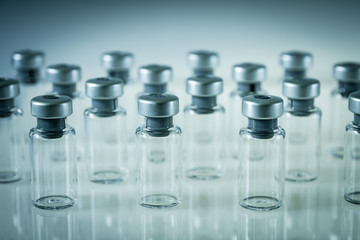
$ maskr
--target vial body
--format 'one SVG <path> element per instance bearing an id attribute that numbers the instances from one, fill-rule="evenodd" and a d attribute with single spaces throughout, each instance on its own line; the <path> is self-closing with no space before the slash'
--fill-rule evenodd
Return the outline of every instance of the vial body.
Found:
<path id="1" fill-rule="evenodd" d="M 170 128 L 156 131 L 143 126 L 136 129 L 136 154 L 138 170 L 137 171 L 137 182 L 138 186 L 137 197 L 137 202 L 144 207 L 155 208 L 169 208 L 178 205 L 181 201 L 181 128 L 174 126 Z"/>
<path id="2" fill-rule="evenodd" d="M 86 137 L 87 145 L 88 173 L 89 180 L 96 183 L 104 184 L 108 184 L 125 181 L 127 180 L 129 174 L 127 141 L 128 142 L 126 122 L 126 110 L 118 106 L 115 110 L 101 111 L 94 108 L 87 108 L 84 113 L 85 121 Z"/>
<path id="3" fill-rule="evenodd" d="M 360 204 L 360 126 L 356 125 L 353 123 L 349 123 L 346 127 L 344 160 L 345 160 L 345 170 L 344 193 L 344 197 L 346 201 L 356 204 Z"/>
<path id="4" fill-rule="evenodd" d="M 222 106 L 216 105 L 212 107 L 200 108 L 194 105 L 187 105 L 184 110 L 184 120 L 186 133 L 184 135 L 184 140 L 186 144 L 184 161 L 185 159 L 185 173 L 188 178 L 200 180 L 207 180 L 216 179 L 222 176 L 224 172 L 224 160 L 226 159 L 225 140 L 224 128 L 225 124 L 224 113 L 225 115 L 225 110 Z"/>
<path id="5" fill-rule="evenodd" d="M 318 178 L 319 174 L 319 164 L 321 156 L 321 149 L 320 145 L 321 141 L 320 137 L 321 135 L 320 129 L 321 121 L 321 110 L 318 108 L 314 108 L 308 111 L 301 112 L 295 111 L 293 107 L 289 104 L 285 109 L 285 112 L 280 125 L 283 126 L 286 131 L 287 136 L 285 141 L 286 141 L 285 179 L 288 181 L 301 182 L 305 182 L 312 181 Z"/>
<path id="6" fill-rule="evenodd" d="M 76 154 L 76 145 L 75 130 L 67 124 L 65 128 L 54 131 L 36 127 L 32 129 L 29 134 L 30 140 L 30 154 L 32 167 L 31 174 L 32 197 L 33 205 L 42 209 L 52 210 L 68 208 L 72 206 L 76 203 L 77 187 Z"/>
<path id="7" fill-rule="evenodd" d="M 23 163 L 24 143 L 22 123 L 22 110 L 18 108 L 14 107 L 10 109 L 3 111 L 0 110 L 0 170 L 0 183 L 9 183 L 17 181 L 22 178 L 22 167 Z"/>
<path id="8" fill-rule="evenodd" d="M 240 129 L 239 146 L 239 166 L 238 183 L 239 203 L 242 207 L 253 210 L 264 211 L 275 209 L 280 207 L 283 203 L 284 181 L 284 145 L 285 131 L 280 126 L 266 133 L 265 137 L 261 137 L 265 133 L 246 128 Z"/>

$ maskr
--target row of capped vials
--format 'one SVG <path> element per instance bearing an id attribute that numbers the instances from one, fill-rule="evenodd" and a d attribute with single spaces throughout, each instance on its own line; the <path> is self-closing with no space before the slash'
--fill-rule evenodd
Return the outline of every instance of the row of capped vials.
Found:
<path id="1" fill-rule="evenodd" d="M 136 153 L 128 154 L 128 146 L 126 110 L 118 106 L 117 99 L 123 95 L 123 86 L 126 81 L 116 78 L 100 78 L 88 80 L 86 84 L 86 95 L 92 99 L 92 106 L 86 109 L 81 123 L 85 123 L 84 152 L 75 146 L 74 129 L 66 124 L 66 118 L 72 114 L 72 100 L 69 94 L 59 94 L 67 89 L 76 90 L 76 83 L 73 79 L 80 75 L 80 68 L 69 65 L 58 65 L 47 67 L 48 76 L 57 80 L 62 80 L 63 84 L 54 84 L 54 94 L 37 96 L 31 100 L 31 114 L 37 118 L 37 125 L 30 132 L 30 154 L 32 166 L 32 174 L 33 202 L 35 206 L 46 209 L 66 208 L 75 204 L 76 194 L 76 157 L 83 155 L 84 161 L 88 161 L 90 180 L 96 183 L 109 184 L 127 180 L 129 175 L 128 155 L 137 157 L 138 202 L 143 206 L 157 208 L 173 207 L 181 202 L 181 177 L 183 173 L 189 178 L 203 180 L 217 179 L 223 175 L 226 156 L 225 142 L 230 140 L 232 156 L 239 159 L 239 203 L 244 207 L 257 210 L 265 210 L 274 209 L 282 205 L 284 180 L 299 182 L 315 180 L 318 176 L 320 152 L 320 126 L 321 110 L 314 105 L 314 99 L 320 94 L 320 84 L 318 80 L 288 75 L 283 82 L 283 93 L 289 99 L 285 115 L 280 121 L 286 132 L 278 125 L 278 120 L 284 110 L 282 98 L 261 93 L 260 83 L 265 77 L 266 68 L 262 65 L 246 63 L 234 66 L 234 79 L 238 81 L 238 89 L 232 92 L 231 98 L 233 126 L 227 137 L 225 125 L 225 109 L 216 103 L 217 97 L 223 90 L 223 79 L 202 72 L 187 79 L 186 90 L 192 97 L 192 101 L 184 110 L 183 123 L 184 137 L 179 127 L 173 125 L 173 116 L 179 112 L 179 99 L 174 95 L 166 93 L 166 79 L 171 78 L 171 68 L 166 66 L 150 65 L 139 68 L 139 75 L 145 82 L 145 89 L 155 90 L 138 96 L 138 113 L 145 117 L 145 124 L 136 129 Z M 22 111 L 14 106 L 14 98 L 19 95 L 19 84 L 17 80 L 2 79 L 0 97 L 3 124 L 0 131 L 4 133 L 5 148 L 4 169 L 1 173 L 2 182 L 16 181 L 20 178 L 19 167 L 14 164 L 22 158 L 19 149 L 22 137 L 17 120 Z M 344 63 L 335 65 L 334 72 L 346 84 L 353 84 L 355 78 L 360 79 L 360 72 L 355 63 Z M 355 113 L 354 127 L 358 121 L 358 95 L 354 94 L 350 96 L 350 110 Z M 346 195 L 355 202 L 358 197 L 353 190 L 359 183 L 358 179 L 348 179 L 351 186 Z M 297 52 L 290 52 L 297 57 L 292 60 L 293 65 L 306 63 L 308 55 Z M 351 166 L 349 171 L 358 171 Z M 347 176 L 357 178 L 353 173 Z M 345 156 L 353 156 L 354 151 Z M 199 56 L 203 52 L 194 52 Z M 141 123 L 132 118 L 132 122 Z M 181 148 L 181 142 L 186 143 Z"/>

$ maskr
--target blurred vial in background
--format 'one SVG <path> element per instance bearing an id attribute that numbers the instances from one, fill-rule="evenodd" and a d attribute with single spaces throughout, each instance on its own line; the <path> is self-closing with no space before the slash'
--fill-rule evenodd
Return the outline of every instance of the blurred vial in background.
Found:
<path id="1" fill-rule="evenodd" d="M 96 183 L 108 184 L 125 181 L 128 177 L 129 171 L 128 160 L 126 116 L 126 110 L 118 105 L 118 98 L 123 95 L 123 82 L 121 79 L 109 78 L 95 78 L 87 81 L 85 86 L 86 94 L 92 101 L 92 106 L 84 111 L 84 115 L 85 121 L 87 154 L 88 166 L 88 171 L 89 180 Z"/>
<path id="2" fill-rule="evenodd" d="M 72 114 L 72 99 L 66 96 L 56 95 L 44 95 L 35 97 L 31 101 L 31 114 L 37 118 L 37 126 L 31 130 L 29 134 L 30 140 L 30 154 L 32 167 L 31 176 L 32 199 L 34 206 L 43 209 L 54 210 L 67 208 L 73 206 L 76 201 L 77 180 L 76 161 L 76 145 L 75 130 L 67 124 L 66 118 Z"/>
<path id="3" fill-rule="evenodd" d="M 17 96 L 19 96 L 20 90 L 18 81 L 14 79 L 0 78 L 0 150 L 0 183 L 8 183 L 17 181 L 22 178 L 23 171 L 22 167 L 24 163 L 23 156 L 25 150 L 23 142 L 22 115 L 22 110 L 14 105 L 14 101 Z"/>
<path id="4" fill-rule="evenodd" d="M 345 164 L 345 172 L 344 193 L 344 197 L 346 201 L 356 204 L 360 204 L 360 91 L 350 94 L 348 104 L 348 109 L 354 114 L 353 121 L 346 126 L 345 145 L 344 144 L 345 150 L 344 156 Z"/>
<path id="5" fill-rule="evenodd" d="M 192 69 L 193 73 L 194 76 L 199 75 L 214 75 L 214 70 L 219 64 L 219 56 L 217 52 L 210 51 L 204 50 L 195 50 L 197 51 L 192 51 L 187 54 L 187 62 L 191 69 Z"/>
<path id="6" fill-rule="evenodd" d="M 312 67 L 313 63 L 313 55 L 309 52 L 299 51 L 294 50 L 290 51 L 287 51 L 280 54 L 280 65 L 283 67 L 284 71 L 284 75 L 283 79 L 303 78 L 307 77 L 307 71 Z"/>
<path id="7" fill-rule="evenodd" d="M 239 153 L 238 191 L 239 197 L 239 203 L 242 207 L 253 210 L 261 211 L 265 211 L 278 208 L 283 205 L 284 191 L 284 154 L 285 132 L 278 124 L 278 119 L 283 113 L 283 100 L 279 97 L 267 95 L 251 95 L 243 98 L 242 112 L 248 119 L 248 127 L 240 130 Z"/>
<path id="8" fill-rule="evenodd" d="M 352 117 L 351 112 L 349 112 L 347 108 L 348 102 L 348 96 L 353 92 L 360 90 L 360 63 L 350 62 L 342 62 L 334 65 L 333 69 L 333 73 L 334 77 L 338 82 L 338 87 L 331 92 L 331 107 L 332 111 L 331 118 L 330 147 L 331 145 L 330 151 L 333 157 L 341 159 L 343 158 L 344 151 L 343 147 L 344 141 L 344 130 L 346 125 L 348 121 Z"/>
<path id="9" fill-rule="evenodd" d="M 266 78 L 266 68 L 264 65 L 253 63 L 240 63 L 242 64 L 237 64 L 232 67 L 232 76 L 237 85 L 236 89 L 230 93 L 230 109 L 228 115 L 228 136 L 230 140 L 231 156 L 236 159 L 238 156 L 238 138 L 239 130 L 247 125 L 247 118 L 241 114 L 242 103 L 242 99 L 246 96 L 256 94 L 266 94 L 261 88 L 261 84 Z"/>
<path id="10" fill-rule="evenodd" d="M 182 196 L 181 191 L 181 163 L 182 159 L 181 136 L 181 129 L 173 124 L 173 116 L 179 113 L 179 100 L 175 95 L 165 94 L 152 94 L 148 95 L 143 95 L 138 98 L 138 110 L 139 114 L 145 117 L 145 125 L 136 129 L 136 145 L 137 171 L 137 202 L 144 207 L 155 208 L 169 208 L 178 205 L 181 201 Z"/>
<path id="11" fill-rule="evenodd" d="M 283 81 L 283 95 L 288 98 L 288 104 L 285 110 L 284 116 L 280 119 L 281 125 L 285 130 L 287 135 L 286 140 L 285 179 L 289 181 L 302 182 L 312 181 L 318 178 L 319 174 L 319 163 L 321 156 L 320 140 L 321 134 L 320 130 L 321 120 L 321 110 L 314 105 L 314 99 L 320 95 L 320 81 L 313 79 L 298 79 L 294 78 Z"/>
<path id="12" fill-rule="evenodd" d="M 196 76 L 188 78 L 186 82 L 186 92 L 191 95 L 192 99 L 191 104 L 184 107 L 184 137 L 186 145 L 184 149 L 184 159 L 186 176 L 193 179 L 204 180 L 216 179 L 222 176 L 224 172 L 224 161 L 226 160 L 225 137 L 225 110 L 223 106 L 217 104 L 217 96 L 223 92 L 223 79 L 209 75 Z"/>

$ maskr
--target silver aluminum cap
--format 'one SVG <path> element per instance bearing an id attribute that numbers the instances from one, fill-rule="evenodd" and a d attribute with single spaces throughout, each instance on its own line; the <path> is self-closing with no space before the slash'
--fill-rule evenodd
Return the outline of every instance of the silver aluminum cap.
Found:
<path id="1" fill-rule="evenodd" d="M 352 62 L 342 62 L 334 65 L 333 70 L 333 74 L 334 78 L 340 81 L 347 82 L 359 82 L 360 80 L 360 63 Z"/>
<path id="2" fill-rule="evenodd" d="M 170 117 L 176 115 L 179 111 L 179 100 L 177 96 L 169 94 L 151 94 L 147 95 L 143 95 L 138 98 L 138 111 L 140 115 L 147 117 L 157 118 L 161 118 Z"/>
<path id="3" fill-rule="evenodd" d="M 285 69 L 294 70 L 306 70 L 312 67 L 313 63 L 313 56 L 311 53 L 302 51 L 289 51 L 281 53 L 280 58 L 280 62 L 281 66 Z"/>
<path id="4" fill-rule="evenodd" d="M 143 84 L 156 85 L 166 84 L 172 80 L 172 69 L 170 66 L 154 64 L 149 64 L 151 65 L 145 65 L 140 67 L 138 71 L 138 77 L 139 79 Z"/>
<path id="5" fill-rule="evenodd" d="M 209 97 L 216 96 L 222 93 L 223 91 L 223 81 L 221 78 L 210 75 L 198 75 L 200 76 L 196 76 L 188 78 L 186 82 L 186 92 L 191 95 L 193 96 L 204 97 Z"/>
<path id="6" fill-rule="evenodd" d="M 282 98 L 276 96 L 266 95 L 250 95 L 243 98 L 242 105 L 242 114 L 248 118 L 259 120 L 266 120 L 279 118 L 283 113 L 284 110 Z"/>
<path id="7" fill-rule="evenodd" d="M 320 94 L 320 81 L 315 79 L 306 78 L 304 79 L 288 79 L 284 80 L 282 85 L 283 89 L 282 88 L 283 94 L 284 96 L 290 99 L 312 99 L 319 96 Z"/>
<path id="8" fill-rule="evenodd" d="M 87 96 L 93 99 L 100 100 L 105 100 L 116 99 L 123 95 L 123 82 L 121 79 L 117 78 L 95 78 L 87 81 L 86 82 L 85 87 L 85 91 Z"/>
<path id="9" fill-rule="evenodd" d="M 251 63 L 240 63 L 242 64 L 237 64 L 233 66 L 232 71 L 232 75 L 233 79 L 237 82 L 246 83 L 252 84 L 250 83 L 256 83 L 264 81 L 266 78 L 266 66 L 261 64 Z"/>
<path id="10" fill-rule="evenodd" d="M 127 70 L 131 68 L 133 64 L 133 54 L 129 52 L 115 51 L 110 51 L 102 54 L 101 58 L 101 62 L 104 69 L 108 71 L 117 70 Z"/>
<path id="11" fill-rule="evenodd" d="M 212 69 L 218 66 L 219 64 L 219 57 L 218 53 L 212 51 L 202 50 L 198 50 L 196 51 L 192 51 L 187 54 L 187 59 L 188 63 L 191 68 L 202 69 Z"/>
<path id="12" fill-rule="evenodd" d="M 352 112 L 356 114 L 360 114 L 360 91 L 356 91 L 358 92 L 354 92 L 349 95 L 348 109 Z"/>
<path id="13" fill-rule="evenodd" d="M 71 115 L 73 111 L 72 105 L 72 101 L 70 97 L 61 95 L 43 95 L 32 98 L 31 103 L 31 113 L 33 117 L 44 119 L 54 119 L 65 118 Z"/>
<path id="14" fill-rule="evenodd" d="M 20 94 L 20 89 L 18 80 L 13 79 L 9 78 L 0 78 L 0 100 L 12 99 L 16 97 Z"/>
<path id="15" fill-rule="evenodd" d="M 11 63 L 14 69 L 36 69 L 40 68 L 44 65 L 45 59 L 45 54 L 43 51 L 27 49 L 22 49 L 24 50 L 20 50 L 13 52 L 11 60 Z"/>
<path id="16" fill-rule="evenodd" d="M 71 64 L 53 64 L 55 65 L 51 65 L 46 68 L 46 79 L 56 84 L 64 84 L 64 85 L 68 84 L 72 84 L 77 82 L 81 80 L 81 70 L 80 66 Z"/>

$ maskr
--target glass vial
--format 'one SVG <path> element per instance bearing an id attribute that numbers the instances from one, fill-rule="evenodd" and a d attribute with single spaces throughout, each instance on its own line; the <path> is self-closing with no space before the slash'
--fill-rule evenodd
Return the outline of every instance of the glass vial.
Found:
<path id="1" fill-rule="evenodd" d="M 318 178 L 319 174 L 319 164 L 321 155 L 320 140 L 321 133 L 320 129 L 321 121 L 321 110 L 314 105 L 314 99 L 320 95 L 320 83 L 318 80 L 305 78 L 306 79 L 286 79 L 283 83 L 283 95 L 288 98 L 288 104 L 285 110 L 285 114 L 281 120 L 281 124 L 286 131 L 287 136 L 286 139 L 285 180 L 296 182 L 305 182 L 312 181 Z"/>
<path id="2" fill-rule="evenodd" d="M 224 172 L 224 161 L 226 158 L 224 126 L 225 108 L 217 104 L 217 96 L 223 92 L 223 79 L 209 75 L 196 76 L 188 78 L 186 82 L 186 92 L 192 96 L 192 102 L 184 108 L 184 115 L 185 131 L 184 138 L 186 143 L 185 152 L 185 169 L 187 177 L 192 179 L 205 180 L 216 179 L 222 176 Z"/>
<path id="3" fill-rule="evenodd" d="M 144 91 L 138 95 L 147 94 L 162 94 L 167 92 L 167 87 L 168 83 L 172 81 L 172 69 L 170 66 L 154 64 L 149 64 L 151 65 L 145 65 L 140 67 L 138 71 L 138 78 L 140 82 L 144 85 Z"/>
<path id="4" fill-rule="evenodd" d="M 181 129 L 173 124 L 173 116 L 179 112 L 179 101 L 176 96 L 168 94 L 152 94 L 148 95 L 143 95 L 138 98 L 138 110 L 139 114 L 145 117 L 145 125 L 136 129 L 136 141 L 137 175 L 138 188 L 137 195 L 137 202 L 144 207 L 155 208 L 169 208 L 178 205 L 181 201 L 181 155 L 182 151 L 181 146 Z"/>
<path id="5" fill-rule="evenodd" d="M 43 95 L 35 97 L 31 100 L 31 114 L 37 118 L 37 126 L 31 130 L 29 134 L 30 140 L 30 153 L 32 169 L 31 174 L 31 181 L 33 205 L 39 208 L 51 210 L 62 209 L 70 207 L 74 205 L 76 201 L 77 178 L 76 163 L 76 147 L 75 130 L 66 123 L 66 118 L 72 114 L 72 102 L 70 97 L 58 95 Z"/>
<path id="6" fill-rule="evenodd" d="M 280 65 L 283 67 L 284 71 L 284 78 L 282 79 L 290 79 L 297 78 L 297 79 L 301 78 L 305 78 L 307 74 L 307 70 L 311 68 L 313 64 L 313 55 L 309 52 L 293 50 L 291 51 L 287 51 L 280 54 Z"/>
<path id="7" fill-rule="evenodd" d="M 331 155 L 336 158 L 343 159 L 344 151 L 343 145 L 344 143 L 344 127 L 352 116 L 351 115 L 347 108 L 348 102 L 348 96 L 353 92 L 360 90 L 360 63 L 350 62 L 342 62 L 334 65 L 333 70 L 333 74 L 334 78 L 338 81 L 338 87 L 331 92 L 331 106 L 332 111 L 331 116 L 331 121 L 330 144 L 331 146 L 330 151 Z"/>
<path id="8" fill-rule="evenodd" d="M 239 203 L 242 207 L 253 210 L 264 211 L 275 209 L 280 207 L 283 203 L 284 191 L 284 146 L 285 132 L 282 128 L 278 126 L 278 119 L 283 113 L 283 100 L 279 97 L 267 95 L 251 95 L 243 98 L 242 111 L 243 115 L 248 118 L 248 127 L 240 130 L 239 153 L 239 170 L 238 175 L 239 197 Z"/>
<path id="9" fill-rule="evenodd" d="M 265 94 L 261 89 L 261 84 L 266 78 L 266 68 L 263 64 L 249 63 L 240 63 L 242 64 L 237 64 L 232 67 L 232 76 L 237 85 L 236 89 L 230 93 L 230 110 L 228 115 L 229 117 L 228 131 L 231 149 L 231 156 L 236 159 L 238 156 L 238 131 L 247 125 L 247 118 L 241 114 L 242 100 L 245 96 L 257 94 Z"/>
<path id="10" fill-rule="evenodd" d="M 20 93 L 18 81 L 14 79 L 0 78 L 0 149 L 0 183 L 9 183 L 19 181 L 22 176 L 23 155 L 22 154 L 24 151 L 22 129 L 22 110 L 14 105 L 14 100 Z"/>
<path id="11" fill-rule="evenodd" d="M 88 171 L 89 180 L 96 183 L 105 184 L 110 184 L 127 180 L 129 172 L 128 161 L 126 114 L 126 110 L 118 105 L 118 98 L 123 95 L 123 82 L 121 79 L 109 78 L 95 78 L 87 81 L 85 87 L 87 96 L 91 98 L 92 102 L 92 106 L 84 111 L 85 122 L 87 154 L 88 154 Z"/>
<path id="12" fill-rule="evenodd" d="M 195 50 L 197 51 L 192 51 L 187 54 L 187 60 L 188 64 L 192 70 L 194 76 L 199 75 L 212 75 L 214 74 L 214 70 L 219 64 L 219 56 L 217 52 L 204 50 Z"/>
<path id="13" fill-rule="evenodd" d="M 348 108 L 354 115 L 353 121 L 349 123 L 346 127 L 345 144 L 345 151 L 344 155 L 345 165 L 345 172 L 344 193 L 344 197 L 346 201 L 356 204 L 360 204 L 360 91 L 352 93 L 349 97 Z"/>

